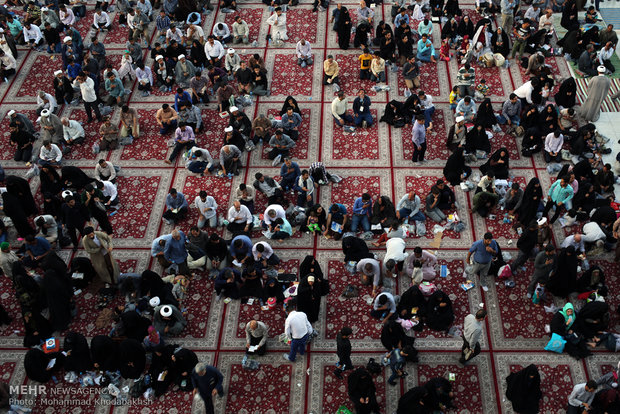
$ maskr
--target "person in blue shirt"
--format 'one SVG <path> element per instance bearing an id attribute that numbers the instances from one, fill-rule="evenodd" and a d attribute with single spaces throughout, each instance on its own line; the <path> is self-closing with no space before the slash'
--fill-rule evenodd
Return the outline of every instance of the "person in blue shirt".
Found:
<path id="1" fill-rule="evenodd" d="M 339 240 L 342 236 L 344 232 L 344 229 L 348 221 L 347 209 L 345 205 L 338 203 L 333 203 L 330 207 L 327 217 L 326 230 L 324 234 L 327 239 L 332 239 Z M 332 228 L 334 223 L 338 224 L 340 228 L 340 231 L 336 231 Z"/>
<path id="2" fill-rule="evenodd" d="M 239 270 L 228 267 L 220 271 L 214 282 L 214 288 L 217 295 L 218 302 L 222 296 L 233 299 L 239 299 L 240 295 L 239 288 L 242 283 L 241 274 Z"/>
<path id="3" fill-rule="evenodd" d="M 371 101 L 369 97 L 365 95 L 365 90 L 361 88 L 358 92 L 358 97 L 356 97 L 353 103 L 354 121 L 355 125 L 362 128 L 371 127 L 373 123 L 373 119 L 370 110 Z"/>
<path id="4" fill-rule="evenodd" d="M 438 56 L 430 39 L 428 39 L 428 34 L 422 34 L 420 39 L 417 45 L 417 57 L 420 61 L 424 62 L 428 62 L 435 63 Z"/>
<path id="5" fill-rule="evenodd" d="M 365 193 L 361 195 L 363 196 L 357 198 L 354 203 L 353 208 L 353 213 L 351 227 L 351 231 L 356 234 L 360 223 L 364 232 L 365 232 L 364 236 L 366 237 L 370 231 L 370 216 L 372 209 L 372 200 L 370 194 Z"/>
<path id="6" fill-rule="evenodd" d="M 274 231 L 270 239 L 278 240 L 276 241 L 281 242 L 285 239 L 289 238 L 292 234 L 292 227 L 288 220 L 281 218 L 277 218 L 274 222 Z"/>
<path id="7" fill-rule="evenodd" d="M 166 242 L 164 249 L 164 258 L 170 263 L 178 266 L 178 274 L 182 274 L 186 275 L 189 274 L 189 269 L 187 263 L 188 251 L 187 253 L 186 244 L 187 240 L 185 235 L 182 231 L 174 229 L 171 233 L 171 237 Z"/>
<path id="8" fill-rule="evenodd" d="M 182 88 L 178 87 L 176 91 L 174 107 L 177 112 L 179 112 L 180 108 L 180 103 L 182 102 L 186 102 L 186 106 L 191 106 L 192 100 L 190 93 L 189 93 Z"/>
<path id="9" fill-rule="evenodd" d="M 251 259 L 252 255 L 252 251 L 253 245 L 250 238 L 245 235 L 239 235 L 232 239 L 229 250 L 230 256 L 239 263 L 244 264 Z"/>
<path id="10" fill-rule="evenodd" d="M 174 224 L 179 221 L 184 219 L 187 213 L 188 209 L 188 203 L 184 195 L 176 190 L 175 188 L 171 188 L 169 193 L 166 198 L 166 210 L 163 215 L 163 221 L 169 224 Z"/>
<path id="11" fill-rule="evenodd" d="M 299 128 L 302 122 L 302 118 L 300 114 L 293 111 L 293 108 L 288 108 L 287 112 L 282 115 L 281 122 L 284 133 L 288 135 L 293 141 L 297 141 L 299 137 Z"/>
<path id="12" fill-rule="evenodd" d="M 72 81 L 74 81 L 82 70 L 81 65 L 73 60 L 74 59 L 68 59 L 67 72 L 67 77 Z"/>
<path id="13" fill-rule="evenodd" d="M 479 240 L 473 243 L 473 244 L 469 250 L 466 261 L 468 264 L 472 255 L 473 255 L 473 267 L 472 274 L 479 274 L 480 279 L 480 283 L 484 291 L 488 291 L 488 274 L 492 261 L 499 252 L 497 242 L 493 238 L 492 233 L 488 232 L 484 234 L 483 240 Z"/>
<path id="14" fill-rule="evenodd" d="M 168 235 L 163 235 L 158 237 L 152 242 L 151 251 L 151 256 L 157 259 L 158 263 L 165 269 L 169 267 L 170 263 L 165 259 L 164 252 L 166 244 L 172 237 L 169 233 Z"/>
<path id="15" fill-rule="evenodd" d="M 30 234 L 25 237 L 26 242 L 25 246 L 26 252 L 28 256 L 25 261 L 26 266 L 33 268 L 37 267 L 43 258 L 44 259 L 51 251 L 51 244 L 43 237 L 35 237 Z"/>
<path id="16" fill-rule="evenodd" d="M 301 171 L 298 164 L 289 158 L 284 158 L 284 163 L 280 170 L 280 176 L 281 178 L 280 185 L 284 191 L 288 191 L 292 189 L 295 185 L 296 179 L 301 175 Z"/>

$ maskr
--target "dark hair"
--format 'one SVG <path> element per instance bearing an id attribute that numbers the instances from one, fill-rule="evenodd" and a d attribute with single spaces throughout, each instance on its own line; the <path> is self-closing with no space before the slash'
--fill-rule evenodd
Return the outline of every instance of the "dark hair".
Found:
<path id="1" fill-rule="evenodd" d="M 487 316 L 487 312 L 486 309 L 481 309 L 477 311 L 475 315 L 476 319 L 483 319 Z"/>
<path id="2" fill-rule="evenodd" d="M 493 238 L 493 236 L 491 232 L 486 232 L 484 235 L 484 239 L 488 240 L 492 240 Z"/>
<path id="3" fill-rule="evenodd" d="M 388 298 L 386 294 L 380 294 L 378 300 L 378 304 L 383 305 L 387 303 L 388 302 Z"/>
<path id="4" fill-rule="evenodd" d="M 171 188 L 169 192 L 169 194 L 174 195 L 178 194 L 177 193 L 177 190 L 175 188 Z"/>
<path id="5" fill-rule="evenodd" d="M 193 230 L 200 231 L 200 229 L 195 225 L 190 227 L 190 231 L 195 231 Z"/>
<path id="6" fill-rule="evenodd" d="M 265 249 L 264 244 L 260 243 L 257 243 L 256 245 L 256 249 L 257 251 L 263 253 Z"/>
<path id="7" fill-rule="evenodd" d="M 414 249 L 414 253 L 419 254 L 423 253 L 422 252 L 422 248 L 420 246 L 416 246 Z"/>
<path id="8" fill-rule="evenodd" d="M 259 172 L 258 171 L 255 175 L 255 179 L 260 180 L 260 178 L 264 177 L 263 176 L 263 174 Z"/>
<path id="9" fill-rule="evenodd" d="M 598 385 L 596 381 L 592 379 L 591 379 L 586 382 L 586 387 L 590 388 L 591 389 L 597 389 Z"/>
<path id="10" fill-rule="evenodd" d="M 366 193 L 363 193 L 361 197 L 363 199 L 361 200 L 367 201 L 371 199 L 371 198 L 370 194 Z"/>
<path id="11" fill-rule="evenodd" d="M 348 327 L 343 327 L 340 331 L 341 336 L 350 336 L 352 333 L 352 328 Z"/>
<path id="12" fill-rule="evenodd" d="M 545 251 L 547 252 L 551 252 L 555 250 L 555 246 L 552 244 L 550 243 L 545 246 Z"/>
<path id="13" fill-rule="evenodd" d="M 201 190 L 199 193 L 199 196 L 202 197 L 207 197 L 207 192 L 205 190 Z"/>
<path id="14" fill-rule="evenodd" d="M 212 233 L 210 236 L 209 240 L 212 241 L 219 241 L 220 237 L 217 233 Z"/>

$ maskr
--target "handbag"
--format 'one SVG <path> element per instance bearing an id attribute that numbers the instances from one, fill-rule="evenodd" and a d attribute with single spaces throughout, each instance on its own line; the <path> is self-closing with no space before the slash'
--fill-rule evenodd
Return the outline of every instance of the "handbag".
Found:
<path id="1" fill-rule="evenodd" d="M 560 335 L 553 333 L 551 338 L 547 345 L 546 345 L 544 349 L 548 351 L 555 352 L 560 354 L 563 352 L 565 345 L 567 341 Z"/>

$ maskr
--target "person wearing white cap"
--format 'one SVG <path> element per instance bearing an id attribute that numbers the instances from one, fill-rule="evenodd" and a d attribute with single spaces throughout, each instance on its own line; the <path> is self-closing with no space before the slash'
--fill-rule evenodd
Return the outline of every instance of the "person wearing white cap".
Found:
<path id="1" fill-rule="evenodd" d="M 220 22 L 215 24 L 212 33 L 215 38 L 222 43 L 223 47 L 228 43 L 232 41 L 233 37 L 231 35 L 230 29 L 226 23 Z"/>
<path id="2" fill-rule="evenodd" d="M 83 53 L 82 46 L 74 42 L 72 36 L 65 36 L 63 40 L 61 51 L 61 55 L 63 60 L 63 63 L 66 67 L 69 63 L 70 59 L 72 59 L 77 63 L 81 64 L 82 62 Z"/>
<path id="3" fill-rule="evenodd" d="M 210 65 L 217 66 L 221 66 L 221 59 L 224 57 L 225 53 L 224 49 L 220 41 L 216 40 L 214 36 L 210 35 L 208 37 L 204 47 L 205 51 L 205 54 Z"/>
<path id="4" fill-rule="evenodd" d="M 184 38 L 185 45 L 189 45 L 195 40 L 199 41 L 202 46 L 205 41 L 204 31 L 200 25 L 196 24 L 189 24 L 186 32 L 186 36 Z"/>
<path id="5" fill-rule="evenodd" d="M 165 58 L 161 55 L 157 55 L 155 58 L 155 64 L 154 66 L 157 80 L 160 85 L 159 90 L 163 92 L 164 91 L 171 91 L 172 85 L 174 84 L 174 80 L 173 71 L 171 63 L 167 62 Z"/>
<path id="6" fill-rule="evenodd" d="M 155 306 L 153 320 L 153 325 L 158 332 L 163 336 L 178 336 L 186 326 L 187 322 L 177 307 L 170 304 Z"/>
<path id="7" fill-rule="evenodd" d="M 25 131 L 33 135 L 35 134 L 34 125 L 26 115 L 18 113 L 14 110 L 10 110 L 7 114 L 9 117 L 11 122 L 15 122 L 20 129 Z"/>
<path id="8" fill-rule="evenodd" d="M 61 24 L 60 20 L 55 10 L 45 7 L 41 7 L 41 26 L 45 26 L 45 23 L 50 23 L 50 26 L 55 29 L 58 29 Z"/>
<path id="9" fill-rule="evenodd" d="M 297 64 L 303 68 L 313 64 L 312 51 L 310 43 L 305 40 L 306 39 L 302 39 L 296 43 Z"/>
<path id="10" fill-rule="evenodd" d="M 49 109 L 53 113 L 56 111 L 57 105 L 56 99 L 50 94 L 43 91 L 39 91 L 37 95 L 37 107 L 36 111 L 37 115 L 40 115 L 41 111 L 45 109 Z"/>
<path id="11" fill-rule="evenodd" d="M 176 82 L 180 87 L 185 88 L 189 87 L 189 83 L 196 73 L 196 69 L 192 62 L 186 59 L 185 54 L 178 55 L 178 60 L 175 68 Z M 191 96 L 190 99 L 191 102 Z"/>
<path id="12" fill-rule="evenodd" d="M 64 131 L 63 126 L 59 117 L 47 109 L 41 111 L 39 123 L 40 127 L 40 134 L 43 141 L 50 141 L 56 144 L 62 143 Z"/>
<path id="13" fill-rule="evenodd" d="M 26 21 L 23 28 L 24 41 L 30 45 L 33 49 L 39 50 L 40 45 L 42 44 L 43 38 L 42 32 L 38 26 L 30 22 Z"/>
<path id="14" fill-rule="evenodd" d="M 93 17 L 93 21 L 92 28 L 98 32 L 101 30 L 106 31 L 110 29 L 112 25 L 111 20 L 107 12 L 101 10 L 101 9 L 97 8 Z"/>
<path id="15" fill-rule="evenodd" d="M 607 97 L 611 86 L 611 81 L 605 74 L 607 68 L 602 65 L 597 68 L 598 76 L 596 76 L 589 82 L 588 87 L 587 97 L 585 101 L 579 109 L 579 113 L 584 120 L 588 122 L 594 122 L 598 120 L 600 116 L 600 109 L 603 102 Z"/>
<path id="16" fill-rule="evenodd" d="M 241 59 L 240 57 L 233 48 L 229 48 L 226 55 L 225 60 L 225 68 L 229 75 L 229 77 L 234 75 L 241 66 Z"/>
<path id="17" fill-rule="evenodd" d="M 239 131 L 235 130 L 233 126 L 227 126 L 224 130 L 225 135 L 224 136 L 224 145 L 233 145 L 237 147 L 242 151 L 245 146 L 245 140 Z"/>
<path id="18" fill-rule="evenodd" d="M 451 126 L 448 133 L 447 146 L 450 151 L 454 152 L 458 148 L 463 147 L 465 144 L 467 129 L 465 125 L 465 118 L 462 116 L 457 116 L 455 119 L 455 124 Z"/>
<path id="19" fill-rule="evenodd" d="M 106 283 L 117 284 L 120 272 L 118 263 L 113 256 L 113 247 L 112 237 L 102 231 L 96 231 L 89 226 L 84 228 L 82 242 L 84 249 L 88 255 L 99 278 Z"/>

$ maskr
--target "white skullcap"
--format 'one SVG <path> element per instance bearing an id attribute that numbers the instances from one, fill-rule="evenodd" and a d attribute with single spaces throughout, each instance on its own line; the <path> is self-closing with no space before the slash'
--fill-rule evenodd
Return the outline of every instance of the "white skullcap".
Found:
<path id="1" fill-rule="evenodd" d="M 182 54 L 178 56 L 179 61 L 180 60 L 186 57 L 184 56 L 186 55 Z"/>
<path id="2" fill-rule="evenodd" d="M 604 65 L 601 65 L 597 67 L 597 71 L 600 73 L 605 73 L 607 69 L 606 68 Z"/>
<path id="3" fill-rule="evenodd" d="M 172 307 L 168 305 L 164 305 L 160 310 L 160 313 L 162 317 L 168 317 L 172 316 L 173 310 L 172 312 Z"/>
<path id="4" fill-rule="evenodd" d="M 17 112 L 15 110 L 11 110 L 8 112 L 8 116 L 11 116 Z"/>
<path id="5" fill-rule="evenodd" d="M 234 54 L 235 52 L 234 48 L 229 48 L 228 50 L 228 54 Z"/>
<path id="6" fill-rule="evenodd" d="M 54 72 L 54 75 L 57 76 L 63 73 L 63 72 L 62 70 L 58 70 Z"/>
<path id="7" fill-rule="evenodd" d="M 458 116 L 457 118 L 456 116 L 456 121 L 457 123 L 460 122 L 464 121 L 466 119 L 462 116 Z"/>
<path id="8" fill-rule="evenodd" d="M 51 113 L 52 112 L 48 109 L 45 109 L 41 111 L 40 115 L 44 117 L 48 117 Z"/>
<path id="9" fill-rule="evenodd" d="M 155 296 L 156 297 L 151 298 L 149 302 L 150 306 L 154 308 L 160 305 L 160 301 L 159 297 Z"/>
<path id="10" fill-rule="evenodd" d="M 229 108 L 230 112 L 231 113 L 232 113 L 239 110 L 236 106 L 232 106 Z"/>
<path id="11" fill-rule="evenodd" d="M 231 132 L 233 131 L 233 127 L 231 126 L 229 126 L 225 128 L 224 131 L 227 132 Z"/>
<path id="12" fill-rule="evenodd" d="M 537 220 L 537 224 L 540 226 L 542 226 L 546 224 L 547 222 L 547 218 L 545 217 L 540 218 L 542 219 Z"/>
<path id="13" fill-rule="evenodd" d="M 71 197 L 73 196 L 73 192 L 70 191 L 70 190 L 66 190 L 62 192 L 62 197 L 63 199 L 67 197 Z"/>
<path id="14" fill-rule="evenodd" d="M 157 55 L 155 58 L 156 62 L 157 61 L 164 58 L 163 57 L 162 55 Z"/>
<path id="15" fill-rule="evenodd" d="M 66 36 L 65 38 L 64 36 L 63 42 L 66 43 L 69 41 L 72 41 L 72 38 L 70 36 Z"/>
<path id="16" fill-rule="evenodd" d="M 43 12 L 50 10 L 46 7 L 43 7 L 40 9 L 42 13 Z"/>

